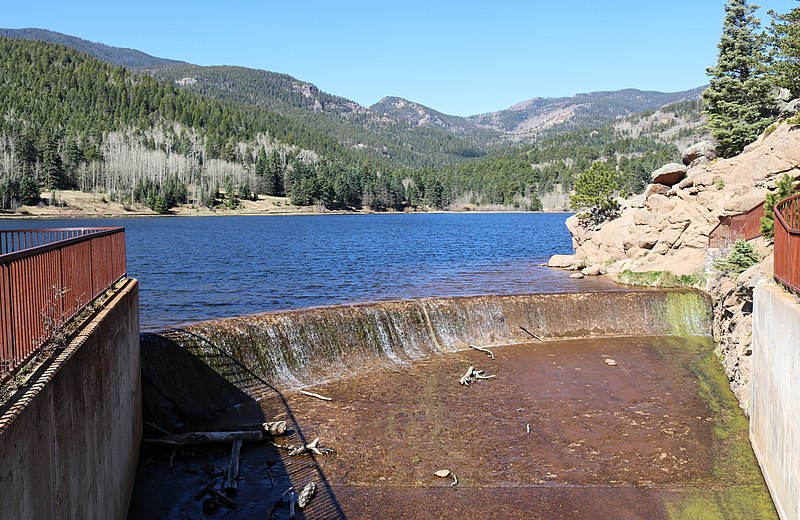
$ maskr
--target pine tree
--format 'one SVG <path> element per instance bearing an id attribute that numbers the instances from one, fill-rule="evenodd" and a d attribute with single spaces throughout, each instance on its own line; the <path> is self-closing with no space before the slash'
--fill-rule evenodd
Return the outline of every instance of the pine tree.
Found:
<path id="1" fill-rule="evenodd" d="M 755 32 L 760 28 L 760 22 L 754 15 L 757 6 L 749 5 L 747 0 L 728 0 L 722 35 L 718 45 L 719 53 L 717 66 L 707 69 L 711 85 L 703 92 L 704 110 L 712 133 L 719 143 L 718 152 L 725 157 L 736 155 L 772 121 L 771 106 L 771 83 L 765 73 L 765 47 L 763 38 Z"/>
<path id="2" fill-rule="evenodd" d="M 789 90 L 794 98 L 800 97 L 800 8 L 794 8 L 787 14 L 778 14 L 770 9 L 769 13 L 773 19 L 769 32 L 770 58 L 770 71 L 774 76 L 774 80 L 776 84 Z"/>
<path id="3" fill-rule="evenodd" d="M 617 217 L 619 212 L 619 203 L 615 200 L 614 196 L 618 188 L 618 173 L 605 163 L 596 162 L 579 175 L 574 184 L 574 193 L 570 197 L 570 207 L 576 210 L 584 210 L 579 216 L 580 220 L 586 224 L 594 226 Z"/>

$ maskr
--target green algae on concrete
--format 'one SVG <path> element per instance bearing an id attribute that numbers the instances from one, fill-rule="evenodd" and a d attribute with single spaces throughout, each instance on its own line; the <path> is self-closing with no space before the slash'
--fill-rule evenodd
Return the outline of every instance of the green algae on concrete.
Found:
<path id="1" fill-rule="evenodd" d="M 711 332 L 709 328 L 711 321 L 711 309 L 707 296 L 699 291 L 693 290 L 674 290 L 665 292 L 665 297 L 658 302 L 662 316 L 669 328 L 669 334 L 676 336 L 708 336 Z"/>
<path id="2" fill-rule="evenodd" d="M 714 343 L 708 338 L 677 338 L 665 338 L 660 354 L 680 356 L 697 381 L 697 393 L 707 406 L 713 434 L 711 479 L 699 479 L 684 491 L 676 492 L 664 500 L 669 519 L 725 520 L 750 519 L 774 519 L 778 517 L 749 441 L 748 432 L 748 421 L 740 409 L 714 350 Z"/>

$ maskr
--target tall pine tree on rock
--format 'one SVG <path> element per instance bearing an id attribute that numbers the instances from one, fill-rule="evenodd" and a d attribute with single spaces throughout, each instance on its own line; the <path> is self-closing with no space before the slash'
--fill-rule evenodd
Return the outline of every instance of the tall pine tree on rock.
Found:
<path id="1" fill-rule="evenodd" d="M 703 92 L 704 110 L 712 133 L 719 143 L 718 152 L 725 157 L 736 155 L 772 122 L 771 83 L 765 71 L 765 44 L 763 38 L 755 32 L 760 28 L 760 21 L 753 15 L 758 6 L 748 4 L 747 0 L 727 0 L 722 36 L 718 45 L 719 53 L 717 66 L 707 69 L 711 85 Z"/>

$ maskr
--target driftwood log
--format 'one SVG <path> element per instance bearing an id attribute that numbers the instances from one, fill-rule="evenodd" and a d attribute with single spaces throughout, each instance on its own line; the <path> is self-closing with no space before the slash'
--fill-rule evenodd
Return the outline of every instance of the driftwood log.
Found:
<path id="1" fill-rule="evenodd" d="M 486 353 L 491 359 L 495 359 L 495 354 L 494 356 L 493 352 L 488 349 L 468 344 L 467 346 L 472 349 L 480 351 Z"/>
<path id="2" fill-rule="evenodd" d="M 141 442 L 146 446 L 167 446 L 171 447 L 180 446 L 187 446 L 205 444 L 226 443 L 238 440 L 259 442 L 264 440 L 264 435 L 262 431 L 231 431 L 229 432 L 196 432 L 167 436 L 155 439 L 145 439 Z"/>
<path id="3" fill-rule="evenodd" d="M 475 370 L 474 366 L 470 366 L 465 374 L 461 378 L 459 381 L 461 385 L 468 386 L 472 382 L 479 379 L 483 380 L 488 379 L 492 379 L 496 378 L 496 375 L 486 375 L 483 370 Z"/>
<path id="4" fill-rule="evenodd" d="M 238 487 L 239 464 L 240 456 L 240 452 L 242 444 L 242 440 L 238 439 L 233 442 L 231 456 L 228 473 L 224 485 L 224 489 L 227 491 L 235 491 Z"/>
<path id="5" fill-rule="evenodd" d="M 327 401 L 331 401 L 334 399 L 319 394 L 302 390 L 300 390 L 300 393 L 304 395 L 316 398 L 322 400 Z"/>

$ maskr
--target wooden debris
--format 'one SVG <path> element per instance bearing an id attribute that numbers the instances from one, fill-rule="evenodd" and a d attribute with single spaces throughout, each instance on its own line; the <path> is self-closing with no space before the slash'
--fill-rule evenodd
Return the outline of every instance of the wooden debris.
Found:
<path id="1" fill-rule="evenodd" d="M 475 370 L 474 366 L 470 366 L 465 374 L 459 381 L 461 385 L 468 386 L 472 381 L 477 380 L 481 380 L 492 379 L 496 378 L 496 375 L 486 375 L 483 370 Z"/>
<path id="2" fill-rule="evenodd" d="M 240 458 L 240 452 L 243 441 L 238 439 L 233 442 L 228 474 L 224 484 L 224 489 L 227 491 L 233 491 L 237 490 L 238 486 L 239 462 Z"/>
<path id="3" fill-rule="evenodd" d="M 297 499 L 296 493 L 293 491 L 288 492 L 289 515 L 290 520 L 296 518 L 295 507 Z"/>
<path id="4" fill-rule="evenodd" d="M 474 370 L 474 366 L 470 366 L 464 376 L 461 377 L 460 381 L 459 381 L 461 385 L 469 386 L 470 381 L 471 382 Z"/>
<path id="5" fill-rule="evenodd" d="M 333 448 L 326 447 L 319 445 L 319 438 L 315 438 L 312 442 L 303 446 L 297 447 L 289 445 L 289 446 L 273 443 L 274 447 L 284 450 L 289 451 L 289 456 L 296 456 L 308 452 L 312 452 L 318 455 L 323 455 L 336 452 Z"/>
<path id="6" fill-rule="evenodd" d="M 334 399 L 319 394 L 302 390 L 300 390 L 300 393 L 304 395 L 316 398 L 322 400 L 327 401 L 331 401 Z"/>
<path id="7" fill-rule="evenodd" d="M 232 509 L 236 508 L 236 504 L 228 497 L 222 493 L 213 488 L 212 484 L 208 483 L 210 484 L 206 484 L 201 493 L 197 495 L 196 499 L 200 500 L 206 493 L 212 496 L 221 503 Z"/>
<path id="8" fill-rule="evenodd" d="M 263 441 L 263 432 L 259 431 L 231 431 L 229 432 L 196 432 L 167 436 L 159 438 L 144 439 L 141 443 L 145 446 L 185 446 L 205 444 L 226 443 L 237 440 L 258 442 Z"/>
<path id="9" fill-rule="evenodd" d="M 607 357 L 604 361 L 606 365 L 611 366 L 616 366 L 617 364 L 617 363 L 614 359 L 608 358 Z"/>
<path id="10" fill-rule="evenodd" d="M 472 349 L 480 351 L 486 353 L 491 359 L 495 359 L 495 356 L 492 351 L 488 350 L 488 349 L 468 344 L 467 346 Z"/>
<path id="11" fill-rule="evenodd" d="M 442 469 L 435 472 L 434 475 L 441 478 L 448 478 L 451 474 L 450 470 L 446 469 Z"/>
<path id="12" fill-rule="evenodd" d="M 543 341 L 543 339 L 542 338 L 526 329 L 525 327 L 519 326 L 519 328 L 535 339 L 536 339 L 539 341 Z"/>
<path id="13" fill-rule="evenodd" d="M 297 504 L 299 509 L 304 509 L 306 505 L 310 502 L 316 490 L 316 484 L 312 481 L 307 484 L 303 489 L 299 495 L 297 499 Z"/>
<path id="14" fill-rule="evenodd" d="M 274 422 L 250 423 L 230 425 L 224 425 L 213 427 L 213 431 L 225 432 L 240 431 L 260 431 L 265 434 L 273 436 L 282 435 L 287 431 L 287 421 L 272 421 Z"/>
<path id="15" fill-rule="evenodd" d="M 475 370 L 477 371 L 473 371 L 473 378 L 476 379 L 492 379 L 496 378 L 496 375 L 485 375 L 483 370 Z"/>

